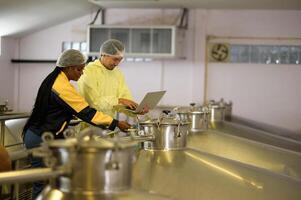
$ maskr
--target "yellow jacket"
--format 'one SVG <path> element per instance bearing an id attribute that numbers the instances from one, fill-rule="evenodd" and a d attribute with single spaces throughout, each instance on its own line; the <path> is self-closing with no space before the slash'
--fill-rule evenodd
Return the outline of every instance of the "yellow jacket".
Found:
<path id="1" fill-rule="evenodd" d="M 104 113 L 109 115 L 113 117 L 115 113 L 113 109 L 113 106 L 118 104 L 118 98 L 124 98 L 132 100 L 132 96 L 130 91 L 128 87 L 125 82 L 124 76 L 118 66 L 111 70 L 106 69 L 101 63 L 98 59 L 93 62 L 90 62 L 85 68 L 82 76 L 78 81 L 78 85 L 80 93 L 84 97 L 91 107 L 101 111 Z"/>

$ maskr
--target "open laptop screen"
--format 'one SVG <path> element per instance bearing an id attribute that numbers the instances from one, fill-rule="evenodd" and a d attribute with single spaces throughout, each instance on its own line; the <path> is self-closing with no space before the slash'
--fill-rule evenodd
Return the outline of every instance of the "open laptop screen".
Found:
<path id="1" fill-rule="evenodd" d="M 140 103 L 135 110 L 131 110 L 127 109 L 128 110 L 135 113 L 140 113 L 143 109 L 143 108 L 147 106 L 149 110 L 151 110 L 155 108 L 155 107 L 162 98 L 166 92 L 167 91 L 156 91 L 154 92 L 149 92 L 145 95 L 143 99 Z"/>

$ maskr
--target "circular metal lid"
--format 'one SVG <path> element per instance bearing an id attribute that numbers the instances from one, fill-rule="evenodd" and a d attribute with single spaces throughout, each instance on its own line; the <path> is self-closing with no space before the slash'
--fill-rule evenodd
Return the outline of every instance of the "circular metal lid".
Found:
<path id="1" fill-rule="evenodd" d="M 106 139 L 98 137 L 86 138 L 85 137 L 80 141 L 79 146 L 85 148 L 95 148 L 104 150 L 107 149 L 116 149 L 116 148 L 120 149 L 124 149 L 132 147 L 134 147 L 137 143 L 134 141 L 122 140 L 124 139 L 120 138 Z"/>
<path id="2" fill-rule="evenodd" d="M 72 147 L 76 146 L 77 142 L 77 139 L 75 138 L 71 138 L 69 139 L 58 139 L 52 140 L 45 142 L 47 145 L 47 146 L 56 148 L 59 147 L 63 147 L 65 148 Z"/>
<path id="3" fill-rule="evenodd" d="M 163 117 L 165 118 L 161 118 L 160 123 L 160 124 L 165 125 L 177 125 L 181 122 L 178 120 L 173 118 L 167 117 Z"/>
<path id="4" fill-rule="evenodd" d="M 205 107 L 202 107 L 198 110 L 193 111 L 190 113 L 194 114 L 197 114 L 210 113 L 210 109 L 209 108 L 204 106 Z"/>
<path id="5" fill-rule="evenodd" d="M 185 125 L 190 123 L 191 122 L 183 121 L 173 118 L 169 117 L 163 117 L 165 118 L 161 118 L 160 123 L 160 125 Z"/>
<path id="6" fill-rule="evenodd" d="M 139 124 L 142 125 L 153 125 L 158 124 L 158 120 L 156 119 L 146 119 L 148 120 L 140 121 L 139 120 Z"/>

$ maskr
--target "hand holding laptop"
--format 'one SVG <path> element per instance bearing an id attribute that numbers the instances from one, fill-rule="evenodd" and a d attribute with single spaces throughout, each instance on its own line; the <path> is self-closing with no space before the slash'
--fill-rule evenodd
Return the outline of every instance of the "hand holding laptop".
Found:
<path id="1" fill-rule="evenodd" d="M 118 104 L 124 105 L 125 106 L 129 108 L 127 109 L 135 110 L 137 108 L 138 104 L 135 102 L 131 100 L 123 98 L 119 98 L 118 100 Z"/>
<path id="2" fill-rule="evenodd" d="M 157 91 L 153 92 L 149 92 L 145 95 L 143 99 L 137 107 L 137 103 L 127 99 L 118 99 L 121 100 L 119 105 L 114 106 L 114 109 L 118 112 L 122 112 L 130 116 L 134 116 L 138 114 L 144 114 L 155 107 L 161 99 L 165 93 L 167 91 Z M 129 106 L 128 107 L 128 108 L 125 107 Z"/>
<path id="3" fill-rule="evenodd" d="M 124 105 L 126 109 L 131 111 L 135 111 L 138 105 L 137 103 L 131 100 L 123 98 L 119 98 L 119 104 Z M 142 110 L 136 114 L 138 114 L 143 115 L 147 113 L 148 111 L 149 113 L 149 109 L 147 105 L 145 106 L 144 106 Z"/>

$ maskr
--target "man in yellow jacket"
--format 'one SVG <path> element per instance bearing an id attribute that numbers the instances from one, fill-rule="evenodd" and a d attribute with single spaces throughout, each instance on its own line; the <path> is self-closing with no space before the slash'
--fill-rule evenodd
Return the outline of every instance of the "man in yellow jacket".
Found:
<path id="1" fill-rule="evenodd" d="M 132 99 L 132 95 L 125 81 L 123 74 L 117 65 L 120 63 L 123 58 L 125 49 L 123 44 L 119 41 L 114 39 L 110 39 L 103 43 L 100 49 L 100 58 L 94 61 L 89 63 L 85 68 L 83 74 L 78 82 L 79 91 L 89 104 L 92 107 L 103 112 L 104 113 L 114 117 L 115 113 L 113 109 L 113 106 L 120 104 L 127 106 L 131 109 L 135 109 L 138 105 Z"/>

